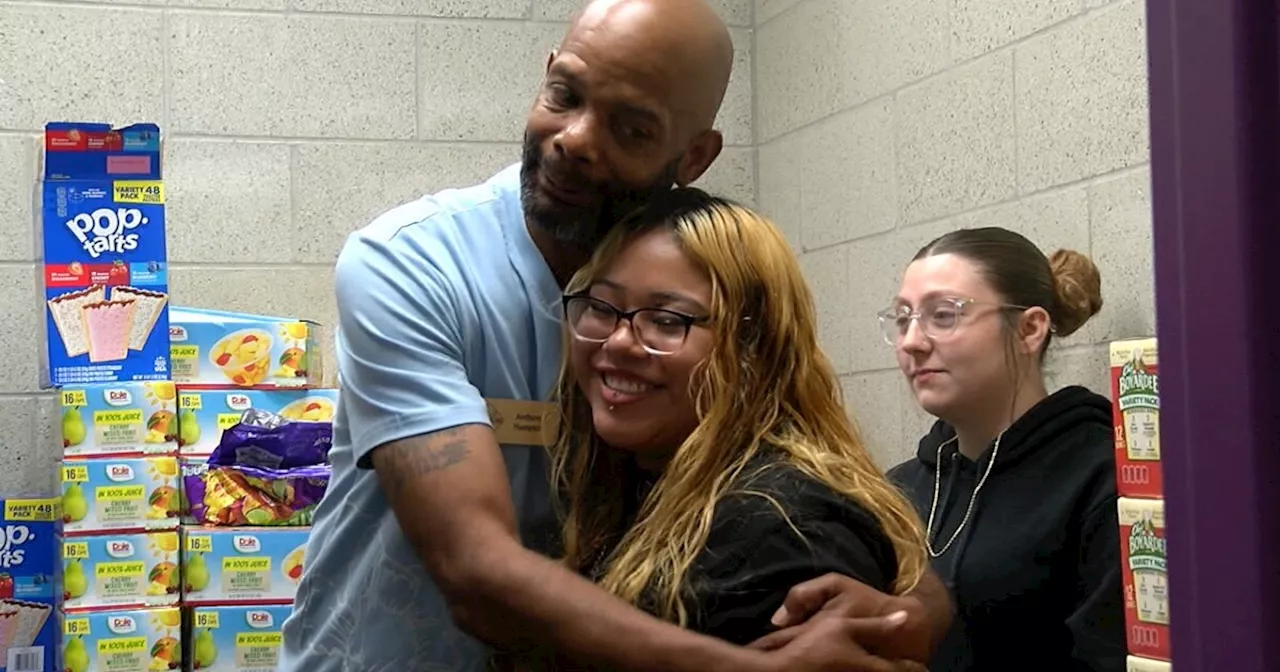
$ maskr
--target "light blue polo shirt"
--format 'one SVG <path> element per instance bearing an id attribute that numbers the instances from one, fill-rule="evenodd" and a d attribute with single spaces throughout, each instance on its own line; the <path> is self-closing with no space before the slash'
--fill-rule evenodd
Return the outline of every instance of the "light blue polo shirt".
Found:
<path id="1" fill-rule="evenodd" d="M 286 621 L 279 672 L 467 672 L 484 669 L 489 651 L 454 627 L 444 600 L 401 531 L 372 470 L 366 466 L 370 450 L 387 442 L 467 423 L 490 423 L 483 397 L 546 401 L 553 388 L 560 363 L 559 287 L 527 231 L 519 198 L 519 164 L 508 167 L 480 186 L 441 192 L 393 209 L 350 236 L 336 263 L 335 280 L 340 315 L 335 351 L 342 390 L 334 421 L 332 482 L 317 510 L 293 615 Z M 524 541 L 536 547 L 554 531 L 544 448 L 502 446 Z"/>

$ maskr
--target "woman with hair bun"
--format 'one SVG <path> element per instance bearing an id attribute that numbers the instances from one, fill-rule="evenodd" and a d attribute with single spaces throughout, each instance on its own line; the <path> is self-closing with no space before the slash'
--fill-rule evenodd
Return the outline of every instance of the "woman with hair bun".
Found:
<path id="1" fill-rule="evenodd" d="M 1010 230 L 991 227 L 953 231 L 922 247 L 907 268 L 897 298 L 877 318 L 918 403 L 938 420 L 920 441 L 917 457 L 890 470 L 889 477 L 908 495 L 926 522 L 926 546 L 934 568 L 947 584 L 956 602 L 957 619 L 929 666 L 933 672 L 1016 670 L 1125 670 L 1125 645 L 1110 401 L 1079 385 L 1048 393 L 1041 365 L 1051 340 L 1079 330 L 1102 307 L 1099 272 L 1086 255 L 1062 249 L 1047 257 L 1028 239 Z"/>

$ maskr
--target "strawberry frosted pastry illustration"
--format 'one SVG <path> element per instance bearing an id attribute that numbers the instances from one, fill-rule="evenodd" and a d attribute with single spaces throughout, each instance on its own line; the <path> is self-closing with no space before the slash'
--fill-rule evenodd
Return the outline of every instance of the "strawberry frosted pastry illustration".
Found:
<path id="1" fill-rule="evenodd" d="M 85 305 L 82 312 L 85 329 L 88 334 L 88 347 L 89 361 L 95 363 L 117 361 L 125 358 L 128 354 L 128 347 L 136 305 L 133 300 L 110 300 L 101 302 Z"/>

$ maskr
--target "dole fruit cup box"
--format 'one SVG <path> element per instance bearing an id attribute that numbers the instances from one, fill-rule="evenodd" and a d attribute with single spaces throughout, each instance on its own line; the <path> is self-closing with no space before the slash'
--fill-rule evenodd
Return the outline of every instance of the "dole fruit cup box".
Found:
<path id="1" fill-rule="evenodd" d="M 1131 655 L 1127 657 L 1126 664 L 1126 672 L 1172 672 L 1172 667 L 1170 662 L 1154 660 Z"/>
<path id="2" fill-rule="evenodd" d="M 175 454 L 178 447 L 177 394 L 174 384 L 170 380 L 72 386 L 63 387 L 59 392 L 60 424 L 64 456 L 73 458 L 134 456 L 146 454 Z"/>
<path id="3" fill-rule="evenodd" d="M 182 663 L 182 621 L 180 607 L 170 607 L 64 614 L 61 618 L 63 639 L 62 669 L 71 672 L 99 672 L 167 670 L 179 670 Z"/>
<path id="4" fill-rule="evenodd" d="M 39 232 L 42 245 L 42 278 L 45 308 L 41 382 L 43 387 L 169 379 L 167 254 L 164 186 L 161 179 L 159 127 L 143 123 L 115 130 L 105 123 L 51 123 L 46 126 Z"/>
<path id="5" fill-rule="evenodd" d="M 1118 494 L 1123 497 L 1160 498 L 1164 492 L 1160 459 L 1160 409 L 1157 349 L 1155 338 L 1112 342 L 1109 347 L 1110 355 L 1111 394 L 1113 406 L 1115 457 Z"/>
<path id="6" fill-rule="evenodd" d="M 151 456 L 134 458 L 100 458 L 63 461 L 60 469 L 62 485 L 62 511 L 65 535 L 70 536 L 101 532 L 136 532 L 177 528 L 181 508 L 180 475 L 177 456 Z"/>
<path id="7" fill-rule="evenodd" d="M 222 432 L 238 423 L 243 413 L 250 408 L 279 415 L 289 420 L 307 422 L 332 422 L 338 398 L 338 390 L 321 388 L 301 389 L 244 389 L 221 387 L 182 386 L 178 386 L 178 441 L 180 454 L 184 456 L 209 456 L 219 444 Z"/>
<path id="8" fill-rule="evenodd" d="M 275 672 L 283 639 L 282 626 L 293 610 L 293 605 L 265 606 L 195 607 L 190 614 L 190 629 L 187 639 L 191 670 L 215 672 Z"/>
<path id="9" fill-rule="evenodd" d="M 68 612 L 172 606 L 179 604 L 180 584 L 179 533 L 175 530 L 144 533 L 102 535 L 64 538 L 62 544 L 63 570 L 63 608 Z"/>
<path id="10" fill-rule="evenodd" d="M 58 638 L 56 619 L 50 618 L 58 606 L 62 590 L 57 562 L 61 544 L 60 502 L 57 498 L 22 499 L 16 498 L 0 499 L 0 510 L 4 518 L 0 531 L 0 671 L 16 672 L 57 670 Z"/>
<path id="11" fill-rule="evenodd" d="M 1121 554 L 1128 652 L 1138 656 L 1166 661 L 1170 660 L 1169 625 L 1170 621 L 1164 511 L 1163 500 L 1120 498 L 1117 503 L 1121 533 Z"/>
<path id="12" fill-rule="evenodd" d="M 303 563 L 310 527 L 284 527 L 272 528 L 250 527 L 223 528 L 211 527 L 183 527 L 183 601 L 187 606 L 292 604 L 303 570 Z"/>
<path id="13" fill-rule="evenodd" d="M 228 385 L 239 387 L 319 387 L 323 380 L 323 368 L 319 349 L 318 324 L 297 318 L 273 317 L 175 306 L 170 313 L 170 354 L 174 381 L 181 384 Z"/>

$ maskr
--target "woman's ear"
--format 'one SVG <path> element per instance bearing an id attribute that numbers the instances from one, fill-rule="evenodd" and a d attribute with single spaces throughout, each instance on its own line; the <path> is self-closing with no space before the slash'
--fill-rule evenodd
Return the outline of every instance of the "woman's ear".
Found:
<path id="1" fill-rule="evenodd" d="M 1019 321 L 1019 341 L 1024 355 L 1038 355 L 1050 333 L 1052 327 L 1050 316 L 1044 308 L 1034 307 L 1023 311 Z"/>

